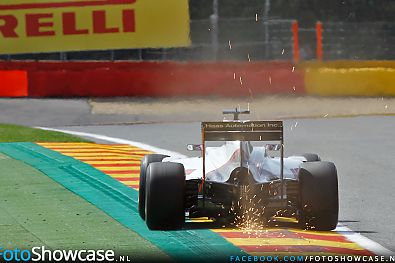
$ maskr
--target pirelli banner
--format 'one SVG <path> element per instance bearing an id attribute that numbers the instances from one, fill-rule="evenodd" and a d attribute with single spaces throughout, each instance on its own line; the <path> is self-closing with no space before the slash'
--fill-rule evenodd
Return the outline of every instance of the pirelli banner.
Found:
<path id="1" fill-rule="evenodd" d="M 13 54 L 68 51 L 144 48 L 156 48 L 181 47 L 190 45 L 189 32 L 189 19 L 188 0 L 0 0 L 0 54 Z"/>

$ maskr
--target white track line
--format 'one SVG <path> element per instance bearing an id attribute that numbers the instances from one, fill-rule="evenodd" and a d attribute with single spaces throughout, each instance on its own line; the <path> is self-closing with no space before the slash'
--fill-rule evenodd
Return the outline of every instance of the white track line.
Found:
<path id="1" fill-rule="evenodd" d="M 376 242 L 371 240 L 368 238 L 360 234 L 353 231 L 349 228 L 340 224 L 336 227 L 335 231 L 338 232 L 343 235 L 349 240 L 374 253 L 377 255 L 383 255 L 385 256 L 394 255 L 394 253 Z"/>
<path id="2" fill-rule="evenodd" d="M 101 135 L 83 132 L 79 132 L 67 130 L 50 128 L 42 127 L 35 127 L 43 130 L 56 131 L 74 135 L 86 137 L 103 140 L 110 142 L 130 145 L 144 149 L 153 152 L 181 158 L 185 158 L 188 157 L 180 153 L 167 150 L 142 143 L 128 140 Z M 394 253 L 376 242 L 369 239 L 370 238 L 365 237 L 360 234 L 353 231 L 347 227 L 339 224 L 335 230 L 344 236 L 351 241 L 358 244 L 363 248 L 368 250 L 378 255 L 394 255 Z"/>
<path id="3" fill-rule="evenodd" d="M 167 150 L 149 145 L 142 143 L 123 139 L 111 137 L 103 135 L 88 133 L 84 132 L 80 132 L 68 130 L 58 129 L 43 127 L 36 127 L 36 128 L 44 130 L 61 132 L 73 135 L 74 135 L 102 140 L 103 140 L 114 143 L 131 145 L 145 150 L 176 157 L 177 158 L 184 158 L 188 157 L 180 153 Z"/>

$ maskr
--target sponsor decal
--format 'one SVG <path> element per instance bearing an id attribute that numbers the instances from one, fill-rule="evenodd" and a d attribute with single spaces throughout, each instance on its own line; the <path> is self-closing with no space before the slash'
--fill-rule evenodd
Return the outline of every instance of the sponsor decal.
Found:
<path id="1" fill-rule="evenodd" d="M 150 0 L 65 0 L 61 1 L 13 0 L 5 0 L 0 3 L 0 54 L 9 54 L 47 52 L 93 50 L 143 48 L 180 47 L 190 45 L 188 0 L 168 0 L 164 1 Z"/>

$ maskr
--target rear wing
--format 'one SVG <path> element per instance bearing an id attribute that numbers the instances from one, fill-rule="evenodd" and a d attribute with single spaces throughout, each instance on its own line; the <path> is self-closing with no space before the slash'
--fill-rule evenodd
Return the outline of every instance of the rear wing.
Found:
<path id="1" fill-rule="evenodd" d="M 202 130 L 203 144 L 205 140 L 206 141 L 274 141 L 283 141 L 283 121 L 230 121 L 228 122 L 202 122 Z"/>
<path id="2" fill-rule="evenodd" d="M 205 179 L 205 142 L 208 141 L 280 141 L 280 178 L 281 182 L 280 195 L 282 200 L 284 194 L 284 182 L 283 184 L 284 176 L 283 172 L 284 164 L 284 153 L 283 122 L 281 121 L 225 121 L 221 122 L 202 122 L 201 128 L 202 130 L 202 146 L 203 168 L 203 182 Z"/>

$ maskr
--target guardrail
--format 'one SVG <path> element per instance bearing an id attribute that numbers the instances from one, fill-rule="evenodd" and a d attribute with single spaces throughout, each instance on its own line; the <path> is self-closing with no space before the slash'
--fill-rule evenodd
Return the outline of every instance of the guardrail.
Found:
<path id="1" fill-rule="evenodd" d="M 395 61 L 334 61 L 332 62 L 307 62 L 296 64 L 288 62 L 215 62 L 209 63 L 191 62 L 187 63 L 173 62 L 0 62 L 0 97 L 87 97 L 138 96 L 158 97 L 181 96 L 216 96 L 245 97 L 272 94 L 328 96 L 395 96 Z"/>
<path id="2" fill-rule="evenodd" d="M 7 97 L 23 96 L 36 97 L 84 97 L 141 96 L 158 97 L 181 96 L 251 96 L 267 94 L 304 94 L 303 73 L 298 70 L 294 70 L 292 63 L 286 62 L 243 62 L 193 63 L 165 62 L 1 62 L 0 67 L 0 80 L 8 76 L 9 72 L 19 72 L 18 79 L 24 86 L 23 92 L 14 93 L 16 82 L 2 82 L 2 88 L 0 92 L 0 96 Z M 27 80 L 22 83 L 23 79 Z"/>

